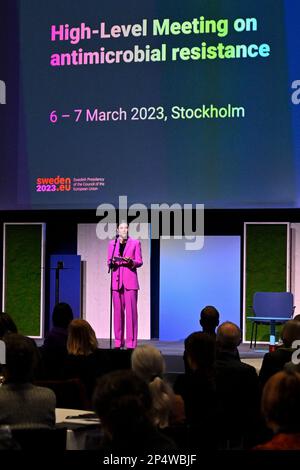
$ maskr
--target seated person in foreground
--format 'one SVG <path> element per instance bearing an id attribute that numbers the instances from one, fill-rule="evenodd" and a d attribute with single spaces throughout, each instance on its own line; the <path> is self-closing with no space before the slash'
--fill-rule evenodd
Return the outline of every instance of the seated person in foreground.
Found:
<path id="1" fill-rule="evenodd" d="M 152 400 L 148 385 L 132 371 L 125 371 L 115 371 L 105 375 L 99 381 L 95 390 L 93 400 L 95 410 L 101 421 L 104 437 L 100 449 L 107 454 L 111 452 L 120 453 L 124 455 L 139 455 L 151 453 L 173 451 L 175 447 L 174 443 L 168 438 L 159 432 L 157 428 L 153 423 L 151 418 L 152 408 Z"/>
<path id="2" fill-rule="evenodd" d="M 17 333 L 17 327 L 10 315 L 4 312 L 0 312 L 0 341 L 5 335 L 6 334 L 13 333 Z M 3 374 L 3 366 L 0 362 L 0 376 L 4 375 Z"/>
<path id="3" fill-rule="evenodd" d="M 147 383 L 152 397 L 153 406 L 152 407 L 152 418 L 155 425 L 161 428 L 167 427 L 171 424 L 177 424 L 183 422 L 185 418 L 184 405 L 181 395 L 175 395 L 171 387 L 164 378 L 165 366 L 164 358 L 158 349 L 150 345 L 141 345 L 134 349 L 131 357 L 132 363 L 132 370 Z"/>
<path id="4" fill-rule="evenodd" d="M 185 354 L 188 365 L 188 371 L 177 378 L 174 385 L 174 389 L 175 393 L 181 395 L 184 401 L 187 422 L 190 426 L 190 443 L 193 448 L 205 450 L 215 448 L 217 443 L 215 438 L 216 432 L 217 404 L 216 386 L 215 365 L 215 339 L 211 336 L 202 332 L 194 332 L 185 341 Z"/>
<path id="5" fill-rule="evenodd" d="M 61 302 L 55 305 L 52 315 L 52 320 L 53 326 L 47 334 L 46 334 L 44 343 L 43 345 L 44 349 L 61 349 L 66 351 L 68 334 L 68 327 L 70 323 L 73 319 L 73 314 L 72 309 L 69 304 Z"/>
<path id="6" fill-rule="evenodd" d="M 219 324 L 219 313 L 217 309 L 213 306 L 207 305 L 201 311 L 200 316 L 199 323 L 202 328 L 202 332 L 210 336 L 214 339 L 216 339 L 216 331 L 215 333 L 216 328 Z M 189 372 L 189 365 L 186 356 L 186 351 L 184 351 L 183 358 L 185 368 L 185 372 Z"/>
<path id="7" fill-rule="evenodd" d="M 67 349 L 68 327 L 73 318 L 73 313 L 69 304 L 61 302 L 56 305 L 53 310 L 52 319 L 53 326 L 47 334 L 46 333 L 44 344 L 39 349 L 43 361 L 44 371 L 44 379 L 58 379 L 62 378 L 62 367 L 67 355 Z"/>
<path id="8" fill-rule="evenodd" d="M 106 351 L 98 348 L 98 344 L 95 332 L 91 326 L 86 320 L 80 319 L 73 319 L 69 326 L 68 333 L 67 348 L 68 354 L 65 360 L 64 367 L 64 374 L 65 378 L 78 378 L 85 385 L 88 398 L 91 399 L 97 379 L 110 370 L 109 358 Z"/>
<path id="9" fill-rule="evenodd" d="M 300 450 L 300 409 L 299 405 L 300 389 L 300 374 L 296 372 L 289 372 L 283 371 L 275 374 L 268 380 L 263 390 L 262 403 L 262 412 L 265 418 L 268 427 L 272 430 L 274 435 L 272 439 L 265 443 L 254 448 L 257 450 Z"/>
<path id="10" fill-rule="evenodd" d="M 5 382 L 0 388 L 0 424 L 9 425 L 13 428 L 51 427 L 55 425 L 55 413 L 56 399 L 54 393 L 47 388 L 34 386 L 32 383 L 33 373 L 35 365 L 36 353 L 34 345 L 31 339 L 18 334 L 8 334 L 4 339 L 6 346 L 6 363 L 4 369 Z"/>
<path id="11" fill-rule="evenodd" d="M 281 335 L 282 337 L 283 345 L 279 347 L 276 351 L 265 354 L 259 376 L 260 381 L 263 386 L 271 376 L 280 371 L 284 368 L 285 364 L 291 361 L 291 357 L 294 351 L 292 347 L 293 342 L 300 339 L 300 322 L 296 320 L 288 320 L 283 327 Z"/>
<path id="12" fill-rule="evenodd" d="M 255 368 L 241 361 L 238 355 L 236 354 L 237 348 L 241 341 L 241 330 L 237 325 L 231 322 L 224 322 L 218 327 L 216 340 L 217 344 L 216 379 L 218 400 L 220 408 L 219 417 L 219 429 L 222 433 L 224 438 L 246 438 L 250 439 L 249 446 L 253 445 L 253 440 L 260 424 L 260 391 L 258 377 Z"/>
<path id="13" fill-rule="evenodd" d="M 17 333 L 17 327 L 14 321 L 9 314 L 5 313 L 6 312 L 1 312 L 0 315 L 0 339 L 1 339 L 6 335 L 4 334 L 13 333 Z"/>

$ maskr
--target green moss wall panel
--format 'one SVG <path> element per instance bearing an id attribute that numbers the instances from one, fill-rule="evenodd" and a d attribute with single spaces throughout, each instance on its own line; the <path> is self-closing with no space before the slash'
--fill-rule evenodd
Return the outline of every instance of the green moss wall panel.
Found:
<path id="1" fill-rule="evenodd" d="M 256 292 L 278 292 L 287 291 L 289 286 L 287 267 L 289 252 L 289 223 L 275 224 L 268 224 L 260 223 L 258 224 L 245 224 L 245 293 L 245 304 L 244 315 L 249 316 L 253 315 L 252 305 L 253 301 L 253 294 Z M 262 341 L 269 342 L 269 335 L 270 330 L 269 326 L 260 325 L 258 329 L 257 341 Z M 243 339 L 250 340 L 252 322 L 245 320 L 246 332 Z M 276 330 L 280 331 L 280 327 Z"/>
<path id="2" fill-rule="evenodd" d="M 4 301 L 3 303 L 5 311 L 11 315 L 17 325 L 19 332 L 25 335 L 37 337 L 42 336 L 43 300 L 44 268 L 44 261 L 43 263 L 44 251 L 43 247 L 44 241 L 44 224 L 4 224 Z"/>

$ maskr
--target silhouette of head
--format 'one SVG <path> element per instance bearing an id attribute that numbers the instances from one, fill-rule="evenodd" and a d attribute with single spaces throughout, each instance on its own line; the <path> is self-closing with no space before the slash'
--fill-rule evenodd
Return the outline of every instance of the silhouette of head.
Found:
<path id="1" fill-rule="evenodd" d="M 1 312 L 0 315 L 0 338 L 2 338 L 5 334 L 10 333 L 17 333 L 17 327 L 10 315 L 4 312 Z"/>
<path id="2" fill-rule="evenodd" d="M 53 310 L 52 317 L 53 326 L 62 328 L 67 329 L 70 323 L 73 319 L 73 313 L 72 309 L 69 304 L 61 302 L 61 303 L 56 304 Z"/>
<path id="3" fill-rule="evenodd" d="M 300 314 L 296 315 L 293 319 L 295 321 L 296 321 L 300 322 Z"/>
<path id="4" fill-rule="evenodd" d="M 140 378 L 131 370 L 124 370 L 122 371 L 115 371 L 105 375 L 99 380 L 94 393 L 93 400 L 95 410 L 99 417 L 106 431 L 113 438 L 119 439 L 126 442 L 133 433 L 138 435 L 140 427 L 146 422 L 150 423 L 150 416 L 152 404 L 149 388 L 145 381 Z"/>
<path id="5" fill-rule="evenodd" d="M 284 324 L 281 335 L 284 346 L 288 348 L 292 347 L 292 345 L 293 341 L 298 340 L 300 339 L 300 321 L 294 320 L 289 320 Z"/>
<path id="6" fill-rule="evenodd" d="M 202 309 L 200 316 L 200 320 L 199 321 L 204 333 L 215 335 L 215 330 L 219 323 L 219 313 L 217 309 L 213 306 L 207 306 Z"/>
<path id="7" fill-rule="evenodd" d="M 189 367 L 193 370 L 196 370 L 210 368 L 214 365 L 215 359 L 215 342 L 214 338 L 206 333 L 202 332 L 194 332 L 186 338 L 185 343 L 185 352 Z"/>
<path id="8" fill-rule="evenodd" d="M 6 346 L 6 355 L 5 374 L 7 382 L 18 383 L 22 383 L 31 382 L 36 364 L 36 350 L 34 342 L 29 338 L 19 334 L 13 333 L 5 335 L 4 339 Z"/>

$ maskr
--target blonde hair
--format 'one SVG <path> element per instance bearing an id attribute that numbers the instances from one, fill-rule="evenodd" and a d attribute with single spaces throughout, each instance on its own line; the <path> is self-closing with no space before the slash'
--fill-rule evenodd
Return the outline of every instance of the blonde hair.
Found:
<path id="1" fill-rule="evenodd" d="M 133 371 L 148 384 L 152 399 L 152 420 L 155 425 L 162 428 L 168 426 L 169 422 L 169 417 L 174 401 L 174 394 L 168 383 L 162 378 L 165 370 L 165 362 L 159 350 L 150 345 L 140 345 L 133 351 L 131 359 L 132 367 Z"/>
<path id="2" fill-rule="evenodd" d="M 76 319 L 71 321 L 69 325 L 68 330 L 67 349 L 69 354 L 78 355 L 88 355 L 95 351 L 98 347 L 98 345 L 95 332 L 91 326 L 86 320 L 80 319 Z"/>

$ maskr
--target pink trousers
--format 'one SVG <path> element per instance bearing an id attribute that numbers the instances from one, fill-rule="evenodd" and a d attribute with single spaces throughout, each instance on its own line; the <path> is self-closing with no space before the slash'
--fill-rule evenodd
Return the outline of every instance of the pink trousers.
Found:
<path id="1" fill-rule="evenodd" d="M 115 347 L 123 347 L 125 344 L 124 340 L 125 314 L 126 311 L 126 348 L 135 348 L 137 345 L 137 332 L 138 328 L 137 321 L 137 306 L 138 290 L 128 290 L 123 287 L 118 291 L 113 291 L 114 320 Z"/>

